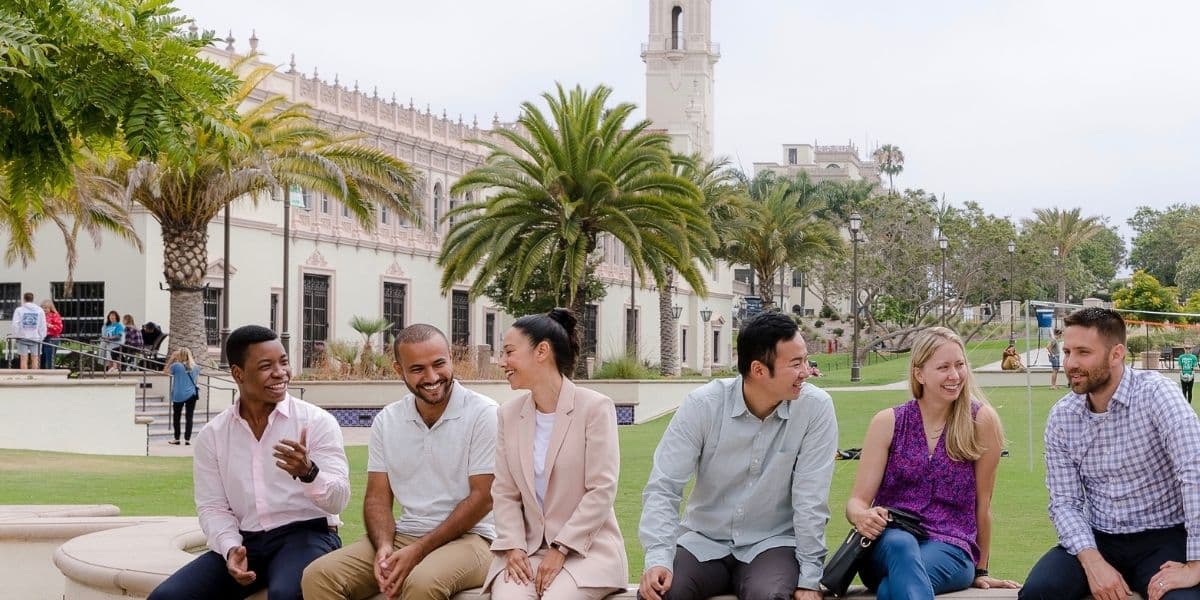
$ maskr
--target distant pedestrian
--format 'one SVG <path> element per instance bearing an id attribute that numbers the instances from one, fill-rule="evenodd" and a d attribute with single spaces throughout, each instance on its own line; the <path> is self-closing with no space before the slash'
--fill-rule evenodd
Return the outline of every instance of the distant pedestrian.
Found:
<path id="1" fill-rule="evenodd" d="M 1183 394 L 1189 405 L 1192 400 L 1192 393 L 1194 381 L 1194 371 L 1197 365 L 1198 357 L 1194 354 L 1190 352 L 1186 352 L 1179 357 L 1178 361 L 1181 373 L 1180 378 L 1181 386 Z"/>
<path id="2" fill-rule="evenodd" d="M 1062 356 L 1060 338 L 1063 332 L 1062 329 L 1054 329 L 1046 347 L 1052 371 L 1050 382 L 1050 389 L 1058 389 L 1057 380 L 1059 372 L 1061 368 L 1061 358 Z"/>
<path id="3" fill-rule="evenodd" d="M 61 317 L 51 299 L 45 299 L 41 304 L 46 320 L 46 333 L 41 350 L 41 368 L 54 369 L 54 359 L 64 326 Z"/>
<path id="4" fill-rule="evenodd" d="M 195 406 L 198 400 L 198 386 L 197 381 L 200 375 L 201 368 L 195 361 L 189 348 L 183 347 L 173 353 L 168 360 L 163 372 L 171 376 L 170 398 L 172 405 L 172 418 L 174 439 L 167 443 L 179 446 L 181 434 L 181 418 L 186 408 L 186 427 L 183 438 L 185 444 L 189 446 L 193 428 Z"/>
<path id="5" fill-rule="evenodd" d="M 125 330 L 125 338 L 122 350 L 124 353 L 123 358 L 132 366 L 137 366 L 137 359 L 142 353 L 144 345 L 142 331 L 137 326 L 131 314 L 125 314 L 122 320 L 122 323 Z"/>
<path id="6" fill-rule="evenodd" d="M 22 295 L 24 303 L 14 310 L 12 318 L 12 335 L 16 341 L 16 351 L 19 357 L 19 369 L 38 369 L 40 362 L 40 353 L 39 346 L 46 335 L 46 320 L 45 315 L 41 307 L 34 303 L 34 293 L 27 292 Z"/>
<path id="7" fill-rule="evenodd" d="M 107 313 L 105 324 L 102 329 L 100 339 L 100 347 L 102 356 L 106 362 L 106 373 L 118 373 L 116 356 L 125 339 L 125 331 L 118 312 L 113 310 Z"/>

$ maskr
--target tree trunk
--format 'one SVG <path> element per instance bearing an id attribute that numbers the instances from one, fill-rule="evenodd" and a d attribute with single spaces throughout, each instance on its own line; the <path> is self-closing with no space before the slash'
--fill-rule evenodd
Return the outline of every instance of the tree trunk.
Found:
<path id="1" fill-rule="evenodd" d="M 758 278 L 760 283 L 758 296 L 762 301 L 765 309 L 775 306 L 774 273 L 775 269 L 769 269 L 758 273 Z"/>
<path id="2" fill-rule="evenodd" d="M 576 318 L 576 338 L 579 342 L 581 346 L 581 351 L 575 365 L 573 379 L 580 380 L 588 379 L 587 366 L 587 357 L 583 355 L 582 348 L 585 338 L 584 316 L 586 307 L 583 295 L 579 289 L 574 294 L 569 308 L 574 314 Z"/>
<path id="3" fill-rule="evenodd" d="M 164 276 L 170 287 L 170 312 L 168 353 L 182 347 L 190 349 L 197 362 L 208 364 L 208 346 L 205 332 L 202 285 L 207 267 L 207 227 L 197 230 L 191 227 L 162 224 L 162 233 L 164 248 Z"/>
<path id="4" fill-rule="evenodd" d="M 674 316 L 673 303 L 675 273 L 673 269 L 668 268 L 664 277 L 665 284 L 660 287 L 659 307 L 660 313 L 660 373 L 664 376 L 674 376 L 680 373 L 677 349 L 678 343 L 676 338 L 677 322 Z"/>

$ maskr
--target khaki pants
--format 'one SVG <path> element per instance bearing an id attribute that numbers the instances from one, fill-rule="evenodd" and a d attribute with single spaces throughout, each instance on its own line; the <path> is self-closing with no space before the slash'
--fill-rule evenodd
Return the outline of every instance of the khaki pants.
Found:
<path id="1" fill-rule="evenodd" d="M 433 551 L 412 570 L 402 585 L 399 599 L 404 600 L 447 600 L 457 592 L 482 585 L 492 558 L 487 540 L 476 534 L 469 533 Z M 352 544 L 313 561 L 304 572 L 302 583 L 303 597 L 307 600 L 360 600 L 372 597 L 380 592 L 374 573 L 375 550 L 369 539 L 365 537 Z M 417 537 L 396 533 L 393 543 L 394 548 L 400 549 L 416 541 Z"/>
<path id="2" fill-rule="evenodd" d="M 559 572 L 541 597 L 541 600 L 601 600 L 612 594 L 623 590 L 616 588 L 581 588 L 564 568 Z M 496 575 L 491 585 L 491 600 L 539 600 L 533 581 L 522 586 L 514 581 L 506 581 L 504 571 Z M 530 566 L 535 575 L 547 551 L 544 547 L 528 559 Z M 505 556 L 502 552 L 497 556 Z"/>

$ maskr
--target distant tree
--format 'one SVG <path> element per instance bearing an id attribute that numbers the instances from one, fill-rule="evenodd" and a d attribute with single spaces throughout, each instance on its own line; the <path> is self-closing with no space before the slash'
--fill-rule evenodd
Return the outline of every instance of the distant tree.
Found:
<path id="1" fill-rule="evenodd" d="M 1105 229 L 1103 222 L 1099 217 L 1094 216 L 1084 217 L 1080 208 L 1066 209 L 1051 208 L 1034 210 L 1034 218 L 1024 220 L 1024 224 L 1051 246 L 1058 248 L 1060 258 L 1056 261 L 1054 278 L 1057 288 L 1057 302 L 1066 303 L 1068 286 L 1067 267 L 1068 261 L 1082 245 Z"/>
<path id="2" fill-rule="evenodd" d="M 1134 231 L 1129 258 L 1129 267 L 1143 270 L 1152 275 L 1165 285 L 1176 285 L 1176 270 L 1188 250 L 1197 246 L 1186 238 L 1195 226 L 1194 219 L 1200 216 L 1200 206 L 1173 204 L 1161 210 L 1148 206 L 1141 206 L 1127 222 Z"/>
<path id="3" fill-rule="evenodd" d="M 1106 225 L 1093 237 L 1080 246 L 1076 255 L 1081 267 L 1086 273 L 1088 279 L 1084 286 L 1083 294 L 1088 295 L 1105 291 L 1116 275 L 1118 268 L 1125 263 L 1127 252 L 1124 241 L 1113 226 Z"/>
<path id="4" fill-rule="evenodd" d="M 531 314 L 544 313 L 562 304 L 560 295 L 553 287 L 544 265 L 537 265 L 531 273 L 528 283 L 517 292 L 512 285 L 513 270 L 498 271 L 482 293 L 492 300 L 507 313 L 517 317 Z M 606 296 L 607 288 L 594 274 L 595 258 L 589 258 L 592 264 L 579 291 L 582 297 L 582 306 L 600 301 Z"/>
<path id="5" fill-rule="evenodd" d="M 1140 270 L 1134 273 L 1130 286 L 1114 293 L 1113 298 L 1115 308 L 1139 311 L 1170 312 L 1180 312 L 1177 292 L 1175 288 L 1164 286 L 1154 277 L 1144 271 Z M 1137 319 L 1154 322 L 1161 322 L 1170 321 L 1171 317 L 1147 312 L 1135 312 Z"/>
<path id="6" fill-rule="evenodd" d="M 904 169 L 905 158 L 903 153 L 898 146 L 891 144 L 885 144 L 874 151 L 873 156 L 874 161 L 879 165 L 880 171 L 888 176 L 889 180 L 889 189 L 895 194 L 894 180 L 894 176 L 899 175 Z"/>

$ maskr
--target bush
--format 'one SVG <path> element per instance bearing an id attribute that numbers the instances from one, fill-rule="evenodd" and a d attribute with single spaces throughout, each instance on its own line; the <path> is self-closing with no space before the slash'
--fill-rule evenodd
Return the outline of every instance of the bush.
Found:
<path id="1" fill-rule="evenodd" d="M 843 336 L 845 330 L 844 329 L 839 327 L 840 328 L 836 328 L 832 329 L 832 333 L 836 336 L 839 337 Z"/>
<path id="2" fill-rule="evenodd" d="M 655 370 L 643 364 L 637 357 L 629 355 L 623 355 L 605 360 L 598 369 L 594 371 L 592 377 L 596 379 L 658 379 L 662 376 Z"/>
<path id="3" fill-rule="evenodd" d="M 823 305 L 820 311 L 819 316 L 824 319 L 831 319 L 835 317 L 836 313 L 832 307 L 828 305 Z"/>
<path id="4" fill-rule="evenodd" d="M 814 327 L 819 328 L 817 329 L 824 327 L 825 324 L 823 320 L 822 320 L 817 319 L 814 323 Z"/>

